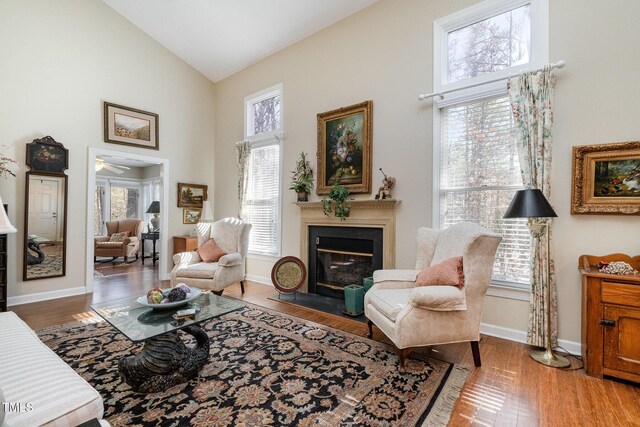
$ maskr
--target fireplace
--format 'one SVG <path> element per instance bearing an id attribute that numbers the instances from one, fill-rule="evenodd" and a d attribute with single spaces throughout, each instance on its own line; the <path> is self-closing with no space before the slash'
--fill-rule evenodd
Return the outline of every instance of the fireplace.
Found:
<path id="1" fill-rule="evenodd" d="M 383 229 L 374 227 L 310 226 L 308 244 L 308 264 L 309 268 L 308 285 L 308 292 L 340 299 L 344 298 L 343 287 L 352 284 L 362 285 L 362 279 L 371 276 L 375 270 L 383 268 Z"/>

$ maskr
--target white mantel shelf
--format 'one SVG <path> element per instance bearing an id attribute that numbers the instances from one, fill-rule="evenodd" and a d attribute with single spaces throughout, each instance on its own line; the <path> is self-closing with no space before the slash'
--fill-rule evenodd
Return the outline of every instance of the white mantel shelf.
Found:
<path id="1" fill-rule="evenodd" d="M 309 226 L 360 227 L 381 228 L 383 232 L 383 269 L 395 269 L 396 218 L 396 209 L 402 201 L 394 199 L 377 200 L 373 199 L 356 199 L 347 201 L 351 209 L 348 216 L 343 220 L 332 215 L 325 215 L 320 201 L 306 202 L 295 202 L 300 209 L 300 221 L 301 225 L 300 234 L 300 255 L 307 268 L 309 251 L 308 245 L 309 231 Z M 306 280 L 301 290 L 307 293 L 307 285 Z"/>

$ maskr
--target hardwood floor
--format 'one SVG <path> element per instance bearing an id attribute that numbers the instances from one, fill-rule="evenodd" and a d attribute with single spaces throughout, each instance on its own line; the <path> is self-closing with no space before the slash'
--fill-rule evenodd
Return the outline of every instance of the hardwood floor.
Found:
<path id="1" fill-rule="evenodd" d="M 432 347 L 421 351 L 433 357 L 469 367 L 470 376 L 456 405 L 449 426 L 457 426 L 640 426 L 640 385 L 607 379 L 602 380 L 586 376 L 583 370 L 557 370 L 540 365 L 529 357 L 529 346 L 489 336 L 482 336 L 480 343 L 482 368 L 474 368 L 470 345 L 466 343 Z M 34 329 L 75 321 L 90 321 L 96 317 L 90 310 L 90 303 L 138 295 L 158 284 L 156 268 L 146 267 L 137 273 L 101 277 L 97 280 L 93 294 L 9 307 Z M 248 282 L 243 295 L 238 284 L 225 289 L 225 295 L 365 337 L 368 330 L 366 324 L 293 305 L 267 299 L 276 293 L 272 287 Z M 381 332 L 374 326 L 374 339 L 388 342 Z"/>

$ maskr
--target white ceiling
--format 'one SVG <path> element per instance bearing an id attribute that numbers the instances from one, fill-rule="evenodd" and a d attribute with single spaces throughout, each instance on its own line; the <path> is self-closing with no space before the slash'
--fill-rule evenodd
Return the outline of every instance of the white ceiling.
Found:
<path id="1" fill-rule="evenodd" d="M 156 165 L 154 163 L 133 159 L 117 156 L 101 155 L 96 158 L 101 159 L 108 163 L 118 165 L 132 167 L 140 167 L 142 168 Z"/>
<path id="2" fill-rule="evenodd" d="M 165 0 L 102 0 L 108 5 L 214 82 L 221 80 L 269 55 L 294 43 L 372 4 L 379 0 Z"/>

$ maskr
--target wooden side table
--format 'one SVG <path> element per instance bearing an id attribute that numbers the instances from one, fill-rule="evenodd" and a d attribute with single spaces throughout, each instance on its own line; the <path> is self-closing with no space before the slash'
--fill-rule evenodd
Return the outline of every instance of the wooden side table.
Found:
<path id="1" fill-rule="evenodd" d="M 198 237 L 196 236 L 180 235 L 182 236 L 173 236 L 174 251 L 174 255 L 181 252 L 189 252 L 197 250 L 198 241 Z"/>
<path id="2" fill-rule="evenodd" d="M 144 247 L 145 240 L 153 240 L 153 249 L 151 257 L 152 258 L 153 266 L 155 266 L 158 259 L 158 253 L 156 250 L 156 242 L 159 238 L 159 232 L 153 232 L 149 233 L 142 233 L 141 237 L 142 251 L 142 264 L 144 265 L 145 256 Z M 145 257 L 148 258 L 150 257 Z"/>
<path id="3" fill-rule="evenodd" d="M 640 274 L 630 275 L 622 275 L 599 273 L 598 262 L 625 261 L 637 270 L 640 270 L 640 256 L 632 257 L 622 254 L 613 254 L 605 256 L 582 255 L 579 260 L 579 269 L 582 275 L 582 353 L 586 374 L 602 378 L 603 374 L 640 383 Z"/>

